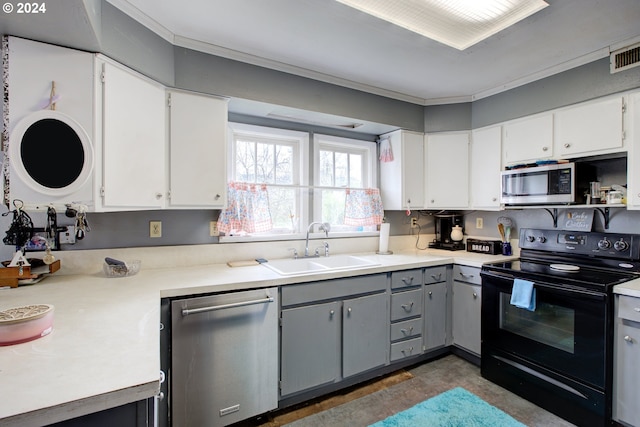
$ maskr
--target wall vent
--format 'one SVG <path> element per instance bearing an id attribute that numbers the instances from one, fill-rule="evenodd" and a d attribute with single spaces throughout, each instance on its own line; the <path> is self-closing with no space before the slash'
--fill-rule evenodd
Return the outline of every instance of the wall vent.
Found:
<path id="1" fill-rule="evenodd" d="M 640 43 L 613 51 L 610 55 L 610 70 L 612 74 L 618 72 L 635 67 L 640 65 Z"/>

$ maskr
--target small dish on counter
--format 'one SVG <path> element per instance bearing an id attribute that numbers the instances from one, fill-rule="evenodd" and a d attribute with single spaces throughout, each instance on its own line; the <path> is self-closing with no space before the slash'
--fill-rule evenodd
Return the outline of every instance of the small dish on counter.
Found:
<path id="1" fill-rule="evenodd" d="M 103 271 L 107 277 L 123 277 L 132 276 L 138 273 L 140 269 L 141 264 L 140 260 L 123 261 L 115 260 L 111 258 L 106 258 L 103 264 Z"/>
<path id="2" fill-rule="evenodd" d="M 53 328 L 54 306 L 49 304 L 35 304 L 17 307 L 0 311 L 0 346 L 6 346 L 31 341 L 49 334 Z"/>

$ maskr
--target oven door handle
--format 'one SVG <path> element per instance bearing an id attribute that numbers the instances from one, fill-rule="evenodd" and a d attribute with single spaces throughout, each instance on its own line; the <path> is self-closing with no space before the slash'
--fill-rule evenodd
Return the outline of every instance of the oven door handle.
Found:
<path id="1" fill-rule="evenodd" d="M 549 292 L 565 294 L 570 295 L 574 295 L 578 294 L 582 296 L 600 300 L 606 300 L 606 293 L 594 291 L 587 289 L 583 289 L 572 285 L 560 286 L 548 283 L 547 282 L 533 281 L 535 287 L 542 289 Z M 505 280 L 513 283 L 513 280 L 517 278 L 515 275 L 503 272 L 489 272 L 483 271 L 480 276 L 489 280 L 493 278 L 500 280 Z M 486 280 L 483 280 L 482 283 L 485 284 Z"/>

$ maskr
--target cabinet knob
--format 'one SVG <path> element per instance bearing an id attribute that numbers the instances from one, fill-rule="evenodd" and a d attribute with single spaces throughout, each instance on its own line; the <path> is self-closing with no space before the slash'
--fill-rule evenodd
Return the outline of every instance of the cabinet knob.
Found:
<path id="1" fill-rule="evenodd" d="M 495 198 L 494 196 L 492 199 L 492 202 L 496 202 L 497 200 L 496 196 Z"/>
<path id="2" fill-rule="evenodd" d="M 473 298 L 476 299 L 477 299 L 477 294 L 475 291 L 473 294 Z"/>
<path id="3" fill-rule="evenodd" d="M 414 303 L 413 301 L 408 304 L 402 304 L 401 306 L 406 312 L 410 312 L 412 310 Z"/>
<path id="4" fill-rule="evenodd" d="M 330 310 L 330 317 L 334 317 L 332 316 L 336 313 L 335 312 L 334 310 Z"/>
<path id="5" fill-rule="evenodd" d="M 626 342 L 632 343 L 634 342 L 633 338 L 627 335 L 623 337 Z"/>
<path id="6" fill-rule="evenodd" d="M 215 200 L 219 200 L 221 197 L 221 195 L 220 194 L 216 194 L 214 198 Z"/>
<path id="7" fill-rule="evenodd" d="M 411 199 L 407 199 L 407 205 L 409 206 L 411 203 Z"/>
<path id="8" fill-rule="evenodd" d="M 428 292 L 429 298 L 432 298 L 432 291 L 430 291 Z"/>
<path id="9" fill-rule="evenodd" d="M 544 146 L 546 147 L 542 147 L 542 151 L 546 152 L 547 150 L 548 152 L 548 147 Z"/>
<path id="10" fill-rule="evenodd" d="M 159 200 L 160 199 L 163 197 L 162 193 L 156 193 L 155 197 Z"/>
<path id="11" fill-rule="evenodd" d="M 352 308 L 350 306 L 347 310 L 348 313 L 350 314 L 352 312 Z"/>
<path id="12" fill-rule="evenodd" d="M 431 198 L 430 203 L 434 204 L 432 203 L 435 203 L 435 201 L 436 200 L 432 199 Z"/>
<path id="13" fill-rule="evenodd" d="M 569 143 L 565 143 L 564 145 L 564 149 L 565 148 L 567 149 L 571 147 L 571 144 Z"/>

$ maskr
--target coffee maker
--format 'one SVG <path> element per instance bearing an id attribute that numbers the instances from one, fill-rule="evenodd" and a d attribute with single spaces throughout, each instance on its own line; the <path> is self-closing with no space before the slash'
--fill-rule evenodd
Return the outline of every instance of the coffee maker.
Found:
<path id="1" fill-rule="evenodd" d="M 463 227 L 463 215 L 456 213 L 441 213 L 434 216 L 435 232 L 435 238 L 433 242 L 428 245 L 431 248 L 451 250 L 464 250 L 465 248 L 463 241 L 454 241 L 451 237 L 451 233 L 455 226 Z"/>

